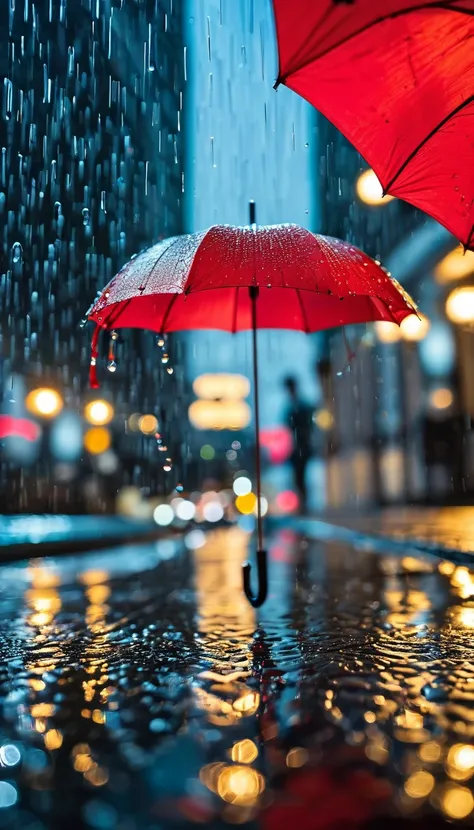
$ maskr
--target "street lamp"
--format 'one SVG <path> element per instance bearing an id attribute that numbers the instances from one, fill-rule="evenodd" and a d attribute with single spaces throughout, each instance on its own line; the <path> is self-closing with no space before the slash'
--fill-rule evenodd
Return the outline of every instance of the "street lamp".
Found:
<path id="1" fill-rule="evenodd" d="M 378 178 L 372 169 L 369 169 L 360 174 L 356 184 L 356 191 L 359 198 L 363 203 L 373 206 L 378 206 L 389 203 L 395 197 L 388 195 L 383 196 L 383 189 Z"/>
<path id="2" fill-rule="evenodd" d="M 457 287 L 448 296 L 446 302 L 446 313 L 449 320 L 453 323 L 459 325 L 474 323 L 474 285 Z"/>

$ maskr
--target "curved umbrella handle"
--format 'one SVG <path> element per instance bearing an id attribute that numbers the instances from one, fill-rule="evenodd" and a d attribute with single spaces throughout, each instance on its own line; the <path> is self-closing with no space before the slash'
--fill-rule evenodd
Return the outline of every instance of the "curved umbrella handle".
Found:
<path id="1" fill-rule="evenodd" d="M 249 561 L 243 564 L 243 583 L 245 595 L 252 606 L 258 608 L 266 601 L 268 590 L 268 581 L 267 554 L 266 550 L 261 549 L 256 552 L 257 560 L 258 590 L 255 596 L 252 594 L 251 585 L 251 573 L 252 567 Z"/>

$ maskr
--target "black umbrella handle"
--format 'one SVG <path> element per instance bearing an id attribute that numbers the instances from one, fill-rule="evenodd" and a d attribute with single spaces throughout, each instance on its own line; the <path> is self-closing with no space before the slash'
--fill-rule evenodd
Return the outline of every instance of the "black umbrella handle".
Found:
<path id="1" fill-rule="evenodd" d="M 266 600 L 268 592 L 268 579 L 267 556 L 267 551 L 263 549 L 259 549 L 256 554 L 257 562 L 258 590 L 256 595 L 252 594 L 251 581 L 251 571 L 252 567 L 250 562 L 245 562 L 243 566 L 243 582 L 245 594 L 250 604 L 256 608 L 260 607 Z"/>

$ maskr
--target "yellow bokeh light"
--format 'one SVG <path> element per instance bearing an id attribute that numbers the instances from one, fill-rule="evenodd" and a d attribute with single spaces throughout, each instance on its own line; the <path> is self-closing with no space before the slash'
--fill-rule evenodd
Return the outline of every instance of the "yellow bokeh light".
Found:
<path id="1" fill-rule="evenodd" d="M 156 417 L 152 414 L 146 414 L 141 416 L 138 422 L 139 430 L 144 434 L 150 435 L 156 433 L 158 426 L 158 421 Z"/>
<path id="2" fill-rule="evenodd" d="M 109 774 L 107 770 L 93 763 L 89 769 L 84 772 L 84 777 L 88 782 L 90 784 L 97 787 L 105 785 L 109 779 Z"/>
<path id="3" fill-rule="evenodd" d="M 85 419 L 91 424 L 95 426 L 103 426 L 109 423 L 114 418 L 114 408 L 107 400 L 98 399 L 90 402 L 85 406 L 84 413 Z"/>
<path id="4" fill-rule="evenodd" d="M 191 423 L 196 429 L 205 430 L 222 430 L 226 429 L 235 430 L 245 429 L 251 421 L 251 411 L 249 406 L 244 400 L 220 400 L 216 401 L 200 400 L 196 400 L 190 406 L 188 412 L 189 419 Z"/>
<path id="5" fill-rule="evenodd" d="M 462 325 L 474 322 L 474 286 L 464 286 L 453 290 L 446 299 L 446 313 L 449 320 L 453 323 Z"/>
<path id="6" fill-rule="evenodd" d="M 79 772 L 83 773 L 87 771 L 92 767 L 94 763 L 90 755 L 86 754 L 76 754 L 74 761 L 74 769 Z"/>
<path id="7" fill-rule="evenodd" d="M 307 763 L 309 756 L 308 751 L 301 747 L 295 747 L 290 750 L 287 754 L 286 759 L 286 765 L 290 768 L 299 768 L 303 766 Z"/>
<path id="8" fill-rule="evenodd" d="M 233 706 L 234 710 L 246 716 L 253 715 L 258 709 L 260 702 L 260 697 L 259 693 L 250 691 L 250 692 L 245 693 L 234 701 Z"/>
<path id="9" fill-rule="evenodd" d="M 31 706 L 31 713 L 32 717 L 37 718 L 44 718 L 51 717 L 55 714 L 56 708 L 54 704 L 44 703 L 39 703 Z"/>
<path id="10" fill-rule="evenodd" d="M 45 733 L 44 738 L 45 745 L 48 750 L 54 750 L 58 749 L 62 746 L 63 740 L 62 734 L 59 730 L 55 729 L 51 729 Z"/>
<path id="11" fill-rule="evenodd" d="M 217 791 L 220 797 L 226 802 L 243 806 L 247 806 L 252 805 L 263 791 L 265 787 L 264 778 L 260 773 L 248 766 L 230 766 L 224 768 L 219 775 L 217 783 Z"/>
<path id="12" fill-rule="evenodd" d="M 377 321 L 374 325 L 375 331 L 377 338 L 381 343 L 388 344 L 397 342 L 402 338 L 400 327 L 395 323 L 384 321 Z"/>
<path id="13" fill-rule="evenodd" d="M 139 431 L 139 423 L 141 419 L 142 415 L 139 413 L 132 413 L 129 417 L 127 421 L 128 428 L 133 432 Z"/>
<path id="14" fill-rule="evenodd" d="M 109 430 L 104 427 L 92 427 L 85 432 L 84 439 L 84 445 L 86 450 L 93 455 L 97 455 L 105 452 L 111 447 L 111 436 Z"/>
<path id="15" fill-rule="evenodd" d="M 427 797 L 434 787 L 435 780 L 432 774 L 424 770 L 418 770 L 408 777 L 405 783 L 405 792 L 412 798 L 423 798 Z"/>
<path id="16" fill-rule="evenodd" d="M 464 252 L 462 246 L 458 246 L 444 257 L 438 264 L 435 270 L 435 276 L 438 282 L 442 284 L 459 280 L 469 276 L 474 273 L 474 253 L 470 251 Z"/>
<path id="17" fill-rule="evenodd" d="M 250 393 L 250 384 L 248 379 L 244 376 L 238 374 L 219 373 L 215 374 L 203 374 L 196 378 L 193 383 L 193 390 L 196 396 L 201 399 L 210 401 L 221 400 L 240 400 L 247 397 Z"/>
<path id="18" fill-rule="evenodd" d="M 79 578 L 80 582 L 88 586 L 100 585 L 106 582 L 109 578 L 109 574 L 107 571 L 98 569 L 89 569 L 81 574 Z"/>
<path id="19" fill-rule="evenodd" d="M 250 764 L 258 757 L 258 750 L 254 742 L 249 739 L 244 739 L 234 744 L 230 752 L 230 756 L 233 761 L 242 764 Z"/>
<path id="20" fill-rule="evenodd" d="M 366 204 L 376 206 L 389 203 L 394 197 L 389 195 L 383 196 L 383 188 L 373 169 L 369 169 L 360 174 L 356 184 L 356 191 L 360 200 Z"/>
<path id="21" fill-rule="evenodd" d="M 430 328 L 430 323 L 427 317 L 423 315 L 410 314 L 400 323 L 400 332 L 404 340 L 411 342 L 417 342 L 423 340 Z"/>
<path id="22" fill-rule="evenodd" d="M 426 762 L 432 763 L 436 762 L 440 759 L 441 755 L 441 748 L 440 744 L 434 741 L 428 741 L 420 746 L 418 750 L 418 755 L 420 759 Z"/>
<path id="23" fill-rule="evenodd" d="M 32 413 L 44 418 L 53 418 L 63 409 L 63 399 L 57 390 L 50 388 L 37 388 L 28 394 L 25 401 L 26 408 Z"/>
<path id="24" fill-rule="evenodd" d="M 256 507 L 257 503 L 257 496 L 253 493 L 248 493 L 248 494 L 240 496 L 236 498 L 235 506 L 239 512 L 245 515 L 249 515 L 253 513 Z"/>
<path id="25" fill-rule="evenodd" d="M 462 819 L 468 816 L 472 811 L 474 807 L 474 797 L 470 790 L 461 786 L 454 785 L 446 787 L 441 800 L 442 808 L 448 817 L 455 819 Z"/>
<path id="26" fill-rule="evenodd" d="M 316 411 L 313 417 L 314 422 L 321 430 L 326 431 L 331 429 L 334 424 L 334 418 L 332 414 L 328 409 L 323 408 Z"/>
<path id="27" fill-rule="evenodd" d="M 453 393 L 447 388 L 440 387 L 431 391 L 429 398 L 429 402 L 432 407 L 436 409 L 444 409 L 448 408 L 452 405 L 453 401 Z"/>
<path id="28" fill-rule="evenodd" d="M 446 761 L 446 767 L 450 777 L 459 780 L 465 780 L 471 777 L 474 772 L 474 746 L 467 744 L 456 744 L 450 748 Z"/>

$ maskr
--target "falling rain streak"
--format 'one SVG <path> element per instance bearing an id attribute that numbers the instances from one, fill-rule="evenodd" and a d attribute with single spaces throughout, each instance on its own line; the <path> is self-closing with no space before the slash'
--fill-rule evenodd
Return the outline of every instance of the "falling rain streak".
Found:
<path id="1" fill-rule="evenodd" d="M 82 3 L 48 0 L 36 4 L 21 0 L 9 5 L 8 70 L 2 84 L 2 124 L 0 219 L 2 226 L 2 377 L 27 376 L 29 385 L 54 386 L 66 398 L 68 410 L 80 414 L 88 396 L 86 347 L 89 333 L 77 327 L 96 294 L 128 258 L 154 240 L 182 231 L 183 168 L 181 134 L 185 62 L 182 9 L 168 2 L 141 4 L 104 0 Z M 101 343 L 97 371 L 106 392 L 114 397 L 113 451 L 119 459 L 122 483 L 171 490 L 174 482 L 165 471 L 152 442 L 126 435 L 120 426 L 134 410 L 156 412 L 173 454 L 180 441 L 174 427 L 181 394 L 181 372 L 162 362 L 151 335 L 138 332 L 127 337 L 126 349 L 114 338 L 113 377 L 106 371 L 108 343 Z M 46 484 L 63 471 L 44 451 L 31 467 L 20 457 L 21 472 L 1 463 L 1 486 L 11 510 L 34 508 L 39 492 L 47 510 Z M 64 510 L 95 503 L 95 509 L 112 509 L 117 484 L 89 463 L 86 456 L 69 465 L 67 486 L 60 488 Z M 9 398 L 4 390 L 2 411 L 8 414 Z M 168 54 L 184 56 L 171 67 Z"/>

